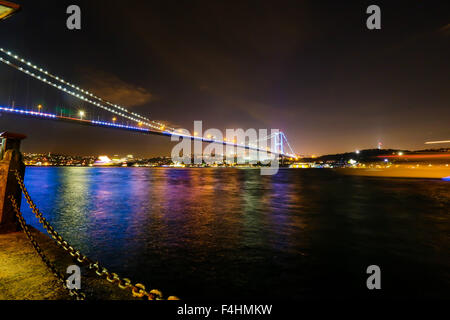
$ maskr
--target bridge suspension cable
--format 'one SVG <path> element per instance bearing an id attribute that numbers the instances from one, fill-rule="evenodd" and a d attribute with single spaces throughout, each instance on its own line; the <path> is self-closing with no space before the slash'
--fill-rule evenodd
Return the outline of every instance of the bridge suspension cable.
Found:
<path id="1" fill-rule="evenodd" d="M 295 151 L 294 151 L 289 142 L 285 134 L 283 133 L 281 133 L 283 138 L 287 145 L 290 150 L 290 151 L 292 155 L 296 155 Z M 283 151 L 284 153 L 284 150 Z"/>
<path id="2" fill-rule="evenodd" d="M 0 47 L 0 52 L 24 65 L 23 67 L 12 62 L 0 56 L 0 62 L 1 62 L 27 75 L 55 88 L 80 100 L 124 118 L 136 122 L 140 125 L 145 125 L 152 129 L 147 131 L 162 134 L 190 138 L 198 141 L 199 138 L 195 136 L 188 136 L 184 134 L 177 134 L 176 129 L 169 127 L 162 123 L 152 120 L 133 112 L 128 111 L 126 108 L 110 102 L 99 97 L 90 92 L 79 87 L 47 71 L 11 52 Z M 202 142 L 215 142 L 258 151 L 267 151 L 285 156 L 295 157 L 295 153 L 292 148 L 283 132 L 279 132 L 258 140 L 249 142 L 249 145 L 243 145 L 235 143 L 223 142 L 213 140 L 202 137 Z M 265 141 L 275 139 L 275 150 L 263 150 L 257 146 L 261 141 Z M 134 130 L 141 130 L 139 128 L 98 121 L 90 121 L 95 124 Z M 287 153 L 283 150 L 285 142 L 292 153 Z M 19 112 L 34 115 L 33 112 L 21 110 Z M 14 109 L 1 108 L 5 111 L 14 112 Z M 54 118 L 65 118 L 54 115 L 48 115 Z M 256 146 L 253 146 L 254 142 Z"/>
<path id="3" fill-rule="evenodd" d="M 130 111 L 123 107 L 103 99 L 86 90 L 83 89 L 67 81 L 62 78 L 52 74 L 45 70 L 13 53 L 2 48 L 0 48 L 0 52 L 5 54 L 19 62 L 46 76 L 41 76 L 35 73 L 17 65 L 6 59 L 0 57 L 0 61 L 40 81 L 74 97 L 110 112 L 130 120 L 147 125 L 152 128 L 163 131 L 167 129 L 174 131 L 176 129 L 167 127 L 162 123 L 149 119 L 139 114 Z M 49 78 L 55 80 L 60 83 L 60 85 L 47 79 Z M 76 91 L 73 91 L 62 86 L 63 85 L 71 88 Z M 109 107 L 105 106 L 104 104 L 108 105 Z"/>

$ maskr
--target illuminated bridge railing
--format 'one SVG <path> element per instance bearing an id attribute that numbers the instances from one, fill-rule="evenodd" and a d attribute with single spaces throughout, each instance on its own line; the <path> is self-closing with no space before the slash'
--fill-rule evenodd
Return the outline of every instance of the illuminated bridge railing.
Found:
<path id="1" fill-rule="evenodd" d="M 19 108 L 15 108 L 0 106 L 0 112 L 4 112 L 19 115 L 44 119 L 58 120 L 72 122 L 108 128 L 113 128 L 150 134 L 154 134 L 172 137 L 186 138 L 195 141 L 199 141 L 203 143 L 211 143 L 234 147 L 253 151 L 273 154 L 281 156 L 295 158 L 297 155 L 292 154 L 276 152 L 269 149 L 263 149 L 259 147 L 212 139 L 180 133 L 168 131 L 159 131 L 153 130 L 143 127 L 126 125 L 102 121 L 91 120 L 87 120 L 47 113 L 27 110 Z"/>

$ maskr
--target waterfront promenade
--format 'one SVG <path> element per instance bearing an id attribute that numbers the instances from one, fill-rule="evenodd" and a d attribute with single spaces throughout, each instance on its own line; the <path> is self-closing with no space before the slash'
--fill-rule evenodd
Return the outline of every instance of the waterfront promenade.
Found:
<path id="1" fill-rule="evenodd" d="M 60 300 L 71 299 L 68 294 L 46 267 L 23 232 L 16 232 L 14 233 L 0 235 L 0 259 L 2 262 L 0 265 L 0 300 Z M 48 237 L 33 229 L 33 234 L 37 239 L 52 261 L 56 261 L 63 257 L 57 248 Z"/>
<path id="2" fill-rule="evenodd" d="M 0 300 L 71 300 L 73 299 L 44 264 L 23 232 L 16 232 L 14 233 L 4 234 L 0 235 L 0 262 Z M 124 300 L 133 299 L 131 296 L 113 286 L 103 279 L 98 278 L 94 274 L 83 272 L 82 283 L 82 291 L 92 300 Z M 71 257 L 63 250 L 56 245 L 54 241 L 34 228 L 30 228 L 33 235 L 47 256 L 55 265 L 60 272 L 64 273 L 68 266 L 74 264 Z"/>

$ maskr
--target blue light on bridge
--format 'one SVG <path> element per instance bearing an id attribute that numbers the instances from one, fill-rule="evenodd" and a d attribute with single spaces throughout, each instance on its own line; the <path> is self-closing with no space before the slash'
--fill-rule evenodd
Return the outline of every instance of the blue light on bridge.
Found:
<path id="1" fill-rule="evenodd" d="M 94 125 L 115 128 L 130 130 L 140 132 L 156 132 L 156 131 L 145 128 L 134 126 L 124 125 L 108 122 L 103 121 L 85 120 L 73 118 L 63 117 L 53 114 L 25 110 L 23 109 L 13 108 L 0 106 L 0 112 L 6 112 L 29 116 L 34 116 L 40 118 L 44 118 L 65 120 L 69 120 L 77 122 L 86 122 L 90 123 Z M 254 150 L 260 152 L 271 152 L 270 150 L 266 150 L 259 148 L 256 146 L 248 146 L 244 144 L 233 143 L 225 141 L 220 141 L 213 139 L 188 135 L 169 131 L 167 130 L 159 132 L 167 136 L 174 136 L 196 140 L 207 143 L 215 143 L 225 145 L 233 146 L 238 148 L 242 148 L 250 150 Z M 282 153 L 277 153 L 282 156 L 294 157 L 296 156 L 288 154 Z M 450 181 L 450 177 L 444 179 Z"/>
<path id="2" fill-rule="evenodd" d="M 448 177 L 443 178 L 444 181 L 450 181 L 450 176 Z"/>
<path id="3" fill-rule="evenodd" d="M 35 116 L 39 117 L 50 118 L 57 118 L 57 116 L 53 114 L 44 113 L 32 111 L 22 110 L 23 109 L 9 108 L 0 106 L 0 111 L 13 113 L 27 115 Z"/>
<path id="4" fill-rule="evenodd" d="M 149 129 L 132 126 L 122 125 L 108 122 L 96 121 L 91 121 L 92 124 L 105 126 L 119 128 L 133 130 L 147 132 L 151 131 Z"/>
<path id="5" fill-rule="evenodd" d="M 54 114 L 45 113 L 33 111 L 31 111 L 15 108 L 11 108 L 0 106 L 0 112 L 6 112 L 24 115 L 34 116 L 38 117 L 56 119 L 62 119 L 62 117 L 60 117 Z M 116 124 L 107 122 L 97 121 L 91 121 L 92 124 L 105 126 L 126 129 L 140 131 L 144 132 L 148 132 L 151 130 L 144 128 L 142 128 L 131 126 Z M 81 121 L 82 120 L 76 119 L 70 119 L 73 120 L 77 120 Z"/>

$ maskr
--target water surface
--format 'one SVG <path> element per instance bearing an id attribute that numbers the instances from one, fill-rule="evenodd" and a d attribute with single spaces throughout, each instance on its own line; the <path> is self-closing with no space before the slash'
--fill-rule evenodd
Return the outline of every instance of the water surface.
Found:
<path id="1" fill-rule="evenodd" d="M 93 259 L 99 260 L 111 270 L 146 285 L 183 298 L 262 298 L 271 299 L 348 298 L 372 296 L 394 298 L 450 298 L 450 185 L 448 181 L 425 179 L 399 179 L 345 176 L 327 170 L 281 170 L 277 176 L 263 178 L 258 170 L 216 169 L 84 168 L 26 168 L 26 184 L 33 199 L 55 228 L 72 244 Z M 366 267 L 375 264 L 382 268 L 382 292 L 368 292 L 366 285 Z M 28 223 L 39 226 L 24 202 L 22 207 Z"/>

